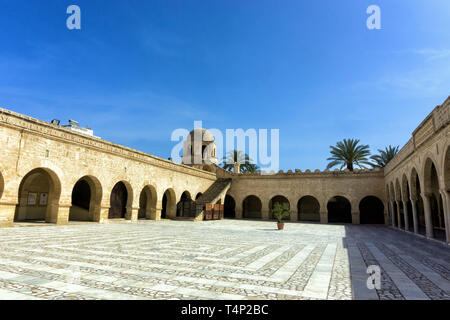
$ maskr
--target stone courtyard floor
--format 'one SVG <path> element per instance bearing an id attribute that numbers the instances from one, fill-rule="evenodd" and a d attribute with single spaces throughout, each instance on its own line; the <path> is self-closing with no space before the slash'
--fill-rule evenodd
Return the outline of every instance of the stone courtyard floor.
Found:
<path id="1" fill-rule="evenodd" d="M 0 229 L 0 299 L 240 299 L 450 299 L 450 247 L 383 226 L 327 225 L 299 223 L 287 223 L 284 231 L 276 231 L 276 223 L 271 221 L 225 220 L 208 222 L 168 221 L 157 222 L 147 221 L 136 223 L 86 224 L 63 226 L 40 225 L 35 227 Z M 369 276 L 366 272 L 369 265 L 378 265 L 381 270 L 381 289 L 369 290 L 366 283 Z"/>

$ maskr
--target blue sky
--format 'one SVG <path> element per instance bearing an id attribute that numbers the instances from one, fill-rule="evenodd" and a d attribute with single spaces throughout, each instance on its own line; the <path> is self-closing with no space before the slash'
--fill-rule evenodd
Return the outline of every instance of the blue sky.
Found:
<path id="1" fill-rule="evenodd" d="M 90 125 L 102 138 L 165 158 L 169 157 L 175 142 L 170 141 L 171 132 L 178 128 L 192 129 L 194 120 L 202 120 L 206 128 L 280 129 L 280 169 L 325 169 L 330 147 L 343 138 L 357 137 L 374 151 L 387 145 L 404 145 L 423 118 L 450 95 L 450 1 L 446 0 L 332 0 L 297 1 L 261 0 L 177 0 L 109 0 L 0 1 L 0 107 L 49 121 L 54 118 L 63 120 L 76 119 L 83 126 Z M 66 8 L 72 4 L 79 5 L 82 13 L 82 30 L 67 30 L 66 25 Z M 366 8 L 372 4 L 380 5 L 382 30 L 366 29 Z"/>

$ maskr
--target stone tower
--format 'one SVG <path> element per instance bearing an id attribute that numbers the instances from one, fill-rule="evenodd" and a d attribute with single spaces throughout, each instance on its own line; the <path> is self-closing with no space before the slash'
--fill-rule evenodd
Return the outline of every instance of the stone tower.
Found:
<path id="1" fill-rule="evenodd" d="M 214 136 L 208 130 L 201 128 L 192 130 L 187 137 L 186 141 L 184 142 L 182 163 L 187 165 L 205 170 L 212 171 L 213 166 L 218 164 L 218 160 L 216 156 L 216 145 L 214 141 Z"/>

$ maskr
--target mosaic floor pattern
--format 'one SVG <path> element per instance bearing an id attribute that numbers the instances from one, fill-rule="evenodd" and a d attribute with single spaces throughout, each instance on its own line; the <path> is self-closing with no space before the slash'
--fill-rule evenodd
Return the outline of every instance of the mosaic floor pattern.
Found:
<path id="1" fill-rule="evenodd" d="M 195 223 L 186 221 L 141 222 L 137 223 L 86 224 L 63 226 L 46 226 L 0 229 L 0 299 L 216 299 L 227 300 L 264 299 L 341 299 L 450 299 L 450 247 L 386 227 L 346 225 L 327 225 L 300 223 L 287 223 L 284 231 L 277 231 L 275 222 L 259 221 L 225 220 Z M 367 286 L 367 268 L 370 264 L 379 266 L 381 273 L 381 288 L 369 290 Z"/>

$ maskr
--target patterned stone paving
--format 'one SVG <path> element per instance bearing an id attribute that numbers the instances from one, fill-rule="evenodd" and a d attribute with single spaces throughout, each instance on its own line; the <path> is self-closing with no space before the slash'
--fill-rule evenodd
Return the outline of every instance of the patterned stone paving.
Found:
<path id="1" fill-rule="evenodd" d="M 429 299 L 450 300 L 450 248 L 446 245 L 423 239 L 391 228 L 378 226 L 328 225 L 301 223 L 287 223 L 284 231 L 277 231 L 275 222 L 234 220 L 195 223 L 186 221 L 144 221 L 137 223 L 86 224 L 63 226 L 40 225 L 36 227 L 0 229 L 0 299 L 229 299 L 233 300 L 256 299 L 284 299 L 295 300 L 318 299 L 342 300 L 357 299 Z M 367 288 L 367 268 L 371 265 L 378 265 L 381 271 L 381 288 L 371 290 Z"/>

